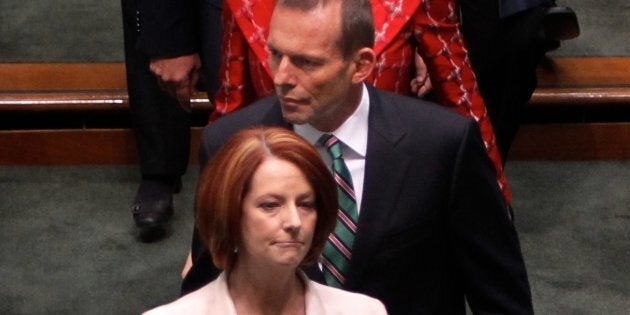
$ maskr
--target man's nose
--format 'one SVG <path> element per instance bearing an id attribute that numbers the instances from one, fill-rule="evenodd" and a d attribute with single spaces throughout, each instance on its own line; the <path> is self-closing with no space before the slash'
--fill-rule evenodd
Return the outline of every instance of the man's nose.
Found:
<path id="1" fill-rule="evenodd" d="M 274 84 L 277 86 L 293 86 L 295 83 L 293 71 L 294 70 L 289 58 L 285 56 L 281 58 L 273 77 Z"/>

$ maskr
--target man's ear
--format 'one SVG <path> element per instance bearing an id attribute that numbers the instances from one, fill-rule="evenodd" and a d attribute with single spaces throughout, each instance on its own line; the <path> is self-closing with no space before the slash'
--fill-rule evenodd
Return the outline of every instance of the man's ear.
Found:
<path id="1" fill-rule="evenodd" d="M 353 57 L 353 61 L 355 64 L 355 72 L 352 77 L 352 82 L 356 84 L 360 83 L 367 79 L 371 75 L 375 62 L 375 53 L 371 48 L 365 47 L 359 50 L 355 53 Z"/>

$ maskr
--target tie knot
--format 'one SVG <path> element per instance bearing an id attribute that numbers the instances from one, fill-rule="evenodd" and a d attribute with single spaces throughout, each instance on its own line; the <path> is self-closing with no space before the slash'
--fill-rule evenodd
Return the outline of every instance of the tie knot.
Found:
<path id="1" fill-rule="evenodd" d="M 341 143 L 338 138 L 331 134 L 324 134 L 320 137 L 319 141 L 327 150 L 333 159 L 338 159 L 342 158 L 341 145 Z"/>

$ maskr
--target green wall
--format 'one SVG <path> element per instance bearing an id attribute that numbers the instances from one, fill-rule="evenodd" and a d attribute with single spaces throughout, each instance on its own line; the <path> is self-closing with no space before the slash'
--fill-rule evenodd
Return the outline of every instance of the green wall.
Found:
<path id="1" fill-rule="evenodd" d="M 106 62 L 123 60 L 122 20 L 119 0 L 100 1 L 90 0 L 50 0 L 46 1 L 24 0 L 0 0 L 0 62 Z M 551 54 L 555 56 L 630 56 L 630 0 L 559 0 L 558 3 L 572 7 L 578 15 L 582 31 L 580 38 L 564 42 L 559 50 Z"/>

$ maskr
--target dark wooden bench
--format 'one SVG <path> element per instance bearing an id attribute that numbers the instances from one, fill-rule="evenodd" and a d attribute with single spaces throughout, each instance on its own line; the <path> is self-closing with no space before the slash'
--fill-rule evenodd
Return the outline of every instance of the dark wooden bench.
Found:
<path id="1" fill-rule="evenodd" d="M 124 164 L 137 163 L 137 154 L 130 125 L 128 97 L 126 89 L 125 69 L 123 63 L 44 63 L 42 64 L 0 64 L 0 121 L 6 126 L 0 126 L 0 165 L 14 164 L 21 165 L 39 164 L 50 165 L 99 164 Z M 196 93 L 192 100 L 193 114 L 198 117 L 199 125 L 204 124 L 212 107 L 205 93 Z M 197 143 L 201 128 L 196 126 L 193 131 L 191 162 L 196 163 Z"/>
<path id="2" fill-rule="evenodd" d="M 581 57 L 579 58 L 552 58 L 538 68 L 538 86 L 530 101 L 527 117 L 522 125 L 510 155 L 510 159 L 571 160 L 614 159 L 630 159 L 630 57 Z"/>
<path id="3" fill-rule="evenodd" d="M 129 121 L 124 64 L 120 63 L 48 63 L 44 64 L 0 64 L 0 118 L 5 126 L 0 126 L 0 164 L 121 164 L 138 162 Z M 630 113 L 630 58 L 614 58 L 593 57 L 589 58 L 552 58 L 539 68 L 539 86 L 532 97 L 526 117 L 512 150 L 510 159 L 540 159 L 544 160 L 573 159 L 630 159 L 630 117 L 626 118 Z M 212 106 L 204 93 L 194 95 L 192 104 L 193 114 L 197 119 L 193 131 L 191 162 L 195 163 L 199 133 Z"/>
<path id="4" fill-rule="evenodd" d="M 0 111 L 23 111 L 27 112 L 54 111 L 128 111 L 128 97 L 126 89 L 125 69 L 123 63 L 44 63 L 42 64 L 0 64 Z M 212 105 L 204 93 L 197 93 L 192 100 L 193 111 L 211 111 Z"/>

